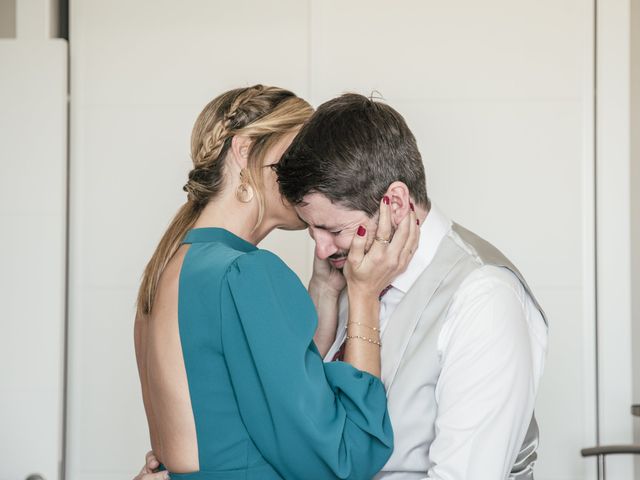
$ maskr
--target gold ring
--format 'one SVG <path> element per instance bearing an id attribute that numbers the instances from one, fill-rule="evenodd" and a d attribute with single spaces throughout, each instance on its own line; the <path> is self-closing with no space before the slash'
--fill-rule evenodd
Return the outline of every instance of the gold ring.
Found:
<path id="1" fill-rule="evenodd" d="M 374 240 L 384 245 L 386 245 L 390 244 L 390 240 L 388 239 L 384 239 L 379 237 L 375 237 Z"/>

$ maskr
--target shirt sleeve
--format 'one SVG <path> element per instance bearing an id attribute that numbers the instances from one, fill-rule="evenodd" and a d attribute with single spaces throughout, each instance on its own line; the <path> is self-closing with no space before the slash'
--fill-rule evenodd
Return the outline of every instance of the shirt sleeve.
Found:
<path id="1" fill-rule="evenodd" d="M 306 290 L 297 277 L 278 257 L 263 249 L 240 256 L 227 272 L 227 291 L 222 300 L 222 340 L 224 354 L 241 415 L 252 439 L 265 458 L 284 478 L 327 479 L 369 479 L 385 464 L 393 449 L 393 434 L 387 411 L 384 387 L 379 379 L 342 362 L 324 364 L 312 339 L 317 323 L 315 310 Z"/>
<path id="2" fill-rule="evenodd" d="M 526 303 L 530 300 L 519 282 L 509 271 L 496 267 L 479 270 L 477 275 L 465 281 L 452 303 L 439 340 L 442 368 L 436 389 L 438 408 L 435 437 L 430 449 L 430 459 L 433 465 L 427 474 L 429 479 L 448 480 L 474 478 L 507 478 L 523 441 L 533 414 L 538 377 L 542 370 L 535 363 L 541 360 L 531 339 L 530 322 L 543 322 L 541 316 Z"/>

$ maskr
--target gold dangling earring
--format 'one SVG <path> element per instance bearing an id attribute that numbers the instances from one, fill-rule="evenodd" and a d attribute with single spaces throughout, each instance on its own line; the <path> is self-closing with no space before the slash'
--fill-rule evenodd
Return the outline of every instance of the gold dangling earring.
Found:
<path id="1" fill-rule="evenodd" d="M 240 180 L 241 182 L 236 191 L 236 197 L 239 201 L 243 203 L 247 203 L 251 202 L 254 196 L 254 192 L 253 188 L 249 183 L 247 179 L 247 168 L 241 170 L 240 175 Z"/>

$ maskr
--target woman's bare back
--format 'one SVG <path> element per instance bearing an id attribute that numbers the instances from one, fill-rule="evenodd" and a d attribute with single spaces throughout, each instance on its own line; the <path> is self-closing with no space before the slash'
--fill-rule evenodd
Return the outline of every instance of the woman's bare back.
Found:
<path id="1" fill-rule="evenodd" d="M 135 337 L 136 353 L 142 387 L 143 398 L 149 426 L 152 448 L 158 459 L 172 472 L 183 473 L 199 471 L 198 447 L 196 431 L 180 338 L 178 320 L 178 291 L 181 267 L 190 245 L 182 245 L 169 262 L 161 275 L 151 314 L 144 317 L 138 316 L 136 320 Z"/>

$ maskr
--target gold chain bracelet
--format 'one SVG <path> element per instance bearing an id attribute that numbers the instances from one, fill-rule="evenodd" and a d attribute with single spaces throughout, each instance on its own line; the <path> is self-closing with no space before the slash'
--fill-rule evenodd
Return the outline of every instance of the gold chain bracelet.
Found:
<path id="1" fill-rule="evenodd" d="M 356 335 L 352 335 L 354 336 L 347 335 L 346 338 L 348 340 L 355 339 L 359 339 L 365 341 L 369 343 L 377 345 L 380 347 L 382 346 L 381 342 L 378 340 L 362 336 Z"/>
<path id="2" fill-rule="evenodd" d="M 363 323 L 355 321 L 351 322 L 348 322 L 347 325 L 344 326 L 345 330 L 348 328 L 348 325 L 356 325 L 364 327 L 374 331 L 375 332 L 379 332 L 381 331 L 380 328 L 372 327 Z"/>

